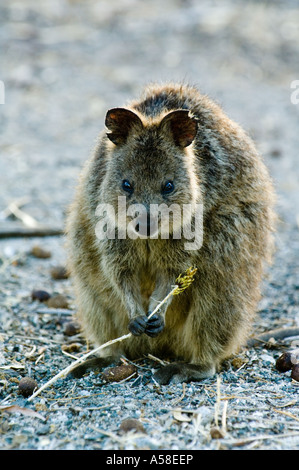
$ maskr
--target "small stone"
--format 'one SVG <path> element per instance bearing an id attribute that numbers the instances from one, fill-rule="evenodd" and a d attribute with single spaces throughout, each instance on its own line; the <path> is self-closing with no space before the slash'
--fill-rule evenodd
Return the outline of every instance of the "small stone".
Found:
<path id="1" fill-rule="evenodd" d="M 57 295 L 52 296 L 47 302 L 48 307 L 53 308 L 68 308 L 68 300 L 65 296 L 61 294 L 57 294 Z"/>
<path id="2" fill-rule="evenodd" d="M 55 266 L 57 267 L 53 267 L 50 272 L 53 279 L 58 280 L 68 279 L 69 276 L 68 273 L 67 269 L 63 266 Z"/>
<path id="3" fill-rule="evenodd" d="M 104 371 L 103 372 L 102 376 L 105 381 L 110 382 L 119 382 L 133 375 L 135 376 L 137 373 L 137 367 L 132 364 L 123 364 L 123 365 L 110 368 L 109 368 Z"/>
<path id="4" fill-rule="evenodd" d="M 131 431 L 138 432 L 146 434 L 146 432 L 142 424 L 139 420 L 132 418 L 128 418 L 124 420 L 123 420 L 120 425 L 119 430 L 122 433 L 126 433 Z"/>
<path id="5" fill-rule="evenodd" d="M 44 302 L 50 299 L 51 296 L 47 291 L 43 290 L 33 290 L 31 294 L 32 300 L 39 300 L 40 302 Z"/>
<path id="6" fill-rule="evenodd" d="M 210 436 L 211 434 L 212 439 L 216 439 L 223 438 L 225 435 L 223 431 L 217 427 L 212 427 L 210 431 Z"/>
<path id="7" fill-rule="evenodd" d="M 31 255 L 37 258 L 45 259 L 51 257 L 51 252 L 48 251 L 39 246 L 33 246 L 31 250 Z"/>
<path id="8" fill-rule="evenodd" d="M 37 432 L 36 430 L 37 435 L 46 435 L 50 433 L 50 425 L 48 424 L 47 424 L 40 426 L 37 430 Z"/>
<path id="9" fill-rule="evenodd" d="M 291 378 L 294 379 L 294 380 L 299 382 L 299 363 L 293 365 L 291 374 Z"/>
<path id="10" fill-rule="evenodd" d="M 71 322 L 67 322 L 64 327 L 64 334 L 68 336 L 73 336 L 79 333 L 81 329 L 81 327 L 79 323 L 75 321 L 69 321 Z"/>
<path id="11" fill-rule="evenodd" d="M 24 377 L 20 380 L 19 385 L 19 391 L 24 397 L 28 397 L 32 395 L 34 391 L 37 387 L 37 382 L 33 379 L 30 377 Z"/>
<path id="12" fill-rule="evenodd" d="M 271 157 L 278 158 L 282 156 L 282 153 L 280 149 L 278 148 L 273 148 L 270 153 Z"/>
<path id="13" fill-rule="evenodd" d="M 69 344 L 65 344 L 61 346 L 61 349 L 65 352 L 71 353 L 80 351 L 81 347 L 81 344 L 79 343 L 73 343 Z"/>

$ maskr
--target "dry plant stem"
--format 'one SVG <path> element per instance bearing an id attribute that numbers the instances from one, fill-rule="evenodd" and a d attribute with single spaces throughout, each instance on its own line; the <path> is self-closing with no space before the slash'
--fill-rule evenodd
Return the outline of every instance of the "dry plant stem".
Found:
<path id="1" fill-rule="evenodd" d="M 61 228 L 51 227 L 47 227 L 40 223 L 33 217 L 19 208 L 27 204 L 31 200 L 27 197 L 24 197 L 10 203 L 6 209 L 2 213 L 6 218 L 10 215 L 14 215 L 17 219 L 21 221 L 24 226 L 18 227 L 14 225 L 13 227 L 0 227 L 0 238 L 12 237 L 17 236 L 35 236 L 60 235 L 64 232 Z"/>
<path id="2" fill-rule="evenodd" d="M 220 385 L 221 379 L 219 375 L 217 377 L 217 396 L 215 406 L 215 414 L 214 418 L 216 427 L 218 427 L 218 418 L 220 403 Z"/>
<path id="3" fill-rule="evenodd" d="M 242 439 L 230 440 L 226 440 L 225 443 L 229 445 L 236 446 L 242 446 L 253 441 L 264 440 L 278 440 L 290 437 L 294 437 L 299 435 L 299 432 L 294 431 L 296 432 L 292 432 L 283 434 L 272 434 L 274 435 L 269 434 L 246 437 Z"/>
<path id="4" fill-rule="evenodd" d="M 130 333 L 128 334 L 113 340 L 111 340 L 96 348 L 90 351 L 84 355 L 79 358 L 67 367 L 61 371 L 50 380 L 41 387 L 27 399 L 30 401 L 43 391 L 45 389 L 55 382 L 58 379 L 68 374 L 75 366 L 83 361 L 91 355 L 94 354 L 100 350 L 113 344 L 128 338 L 133 334 Z"/>
<path id="5" fill-rule="evenodd" d="M 111 340 L 92 350 L 87 353 L 79 358 L 77 360 L 61 371 L 50 380 L 32 394 L 28 399 L 29 402 L 38 395 L 44 390 L 52 384 L 58 379 L 68 374 L 75 366 L 83 361 L 91 355 L 96 353 L 101 350 L 111 345 L 124 340 L 132 336 L 132 332 L 122 336 L 115 339 Z M 174 295 L 178 294 L 184 290 L 190 285 L 197 270 L 197 268 L 188 268 L 186 273 L 179 276 L 176 281 L 177 283 L 167 295 L 156 307 L 151 313 L 148 318 L 151 318 L 170 297 Z"/>
<path id="6" fill-rule="evenodd" d="M 63 228 L 57 227 L 47 227 L 42 226 L 34 228 L 30 227 L 22 226 L 14 226 L 13 227 L 7 226 L 9 227 L 0 227 L 0 238 L 25 237 L 35 237 L 56 236 L 60 236 L 64 234 Z"/>
<path id="7" fill-rule="evenodd" d="M 10 216 L 10 215 L 14 215 L 13 209 L 15 208 L 19 209 L 23 206 L 27 204 L 31 201 L 31 198 L 25 196 L 11 202 L 0 214 L 6 218 Z"/>
<path id="8" fill-rule="evenodd" d="M 225 400 L 224 402 L 222 418 L 222 430 L 223 434 L 226 434 L 227 430 L 226 421 L 227 414 L 228 400 Z"/>
<path id="9" fill-rule="evenodd" d="M 58 379 L 68 374 L 75 366 L 83 361 L 91 355 L 96 353 L 101 350 L 111 345 L 124 340 L 132 336 L 132 332 L 127 334 L 112 340 L 111 340 L 92 350 L 87 353 L 79 358 L 77 360 L 61 371 L 50 380 L 41 387 L 28 398 L 28 402 L 32 400 L 44 390 L 52 384 Z M 177 284 L 169 293 L 157 306 L 151 313 L 148 318 L 155 314 L 160 308 L 175 292 L 178 288 Z"/>
<path id="10" fill-rule="evenodd" d="M 271 330 L 256 337 L 250 338 L 248 339 L 247 344 L 248 347 L 253 347 L 261 345 L 261 343 L 267 343 L 272 337 L 276 340 L 282 340 L 286 338 L 287 337 L 295 336 L 299 335 L 299 327 L 290 327 L 288 328 L 280 328 L 272 330 Z"/>
<path id="11" fill-rule="evenodd" d="M 20 209 L 19 207 L 16 203 L 12 202 L 8 207 L 8 208 L 12 214 L 24 223 L 24 225 L 30 228 L 39 228 L 40 226 L 39 222 L 31 216 L 25 212 Z"/>

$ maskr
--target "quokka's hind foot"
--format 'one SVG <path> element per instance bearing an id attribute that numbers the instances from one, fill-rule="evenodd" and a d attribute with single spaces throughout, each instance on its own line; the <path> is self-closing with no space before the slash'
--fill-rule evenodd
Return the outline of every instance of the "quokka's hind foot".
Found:
<path id="1" fill-rule="evenodd" d="M 178 383 L 194 381 L 198 381 L 206 378 L 211 377 L 215 374 L 215 366 L 205 365 L 205 366 L 194 364 L 180 362 L 176 362 L 163 367 L 154 374 L 154 379 L 161 385 L 166 385 L 170 383 L 174 384 Z"/>

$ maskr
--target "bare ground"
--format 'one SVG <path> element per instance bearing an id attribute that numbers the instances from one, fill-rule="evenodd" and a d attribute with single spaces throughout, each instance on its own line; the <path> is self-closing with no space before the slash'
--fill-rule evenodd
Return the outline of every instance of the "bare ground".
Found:
<path id="1" fill-rule="evenodd" d="M 108 108 L 120 105 L 137 94 L 147 81 L 182 80 L 195 84 L 223 105 L 227 113 L 249 131 L 263 155 L 272 175 L 278 194 L 277 209 L 280 219 L 277 236 L 277 255 L 263 286 L 263 296 L 253 334 L 281 327 L 299 326 L 299 268 L 298 191 L 299 105 L 291 102 L 291 83 L 298 78 L 299 10 L 296 1 L 266 2 L 229 0 L 208 2 L 170 0 L 143 2 L 135 0 L 96 1 L 11 1 L 0 6 L 2 65 L 1 79 L 5 85 L 5 104 L 0 106 L 1 133 L 0 230 L 18 230 L 21 221 L 10 216 L 7 208 L 12 201 L 23 201 L 25 212 L 47 226 L 63 228 L 66 209 L 72 198 L 78 174 L 93 146 Z M 73 336 L 66 335 L 67 326 L 76 310 L 71 279 L 52 279 L 51 268 L 66 263 L 63 236 L 50 237 L 9 237 L 0 240 L 0 317 L 0 448 L 22 450 L 124 449 L 179 450 L 251 449 L 288 450 L 299 449 L 298 382 L 276 370 L 275 361 L 282 352 L 298 346 L 298 337 L 246 349 L 226 364 L 219 375 L 203 382 L 159 387 L 152 381 L 152 371 L 160 365 L 156 359 L 142 358 L 136 363 L 139 375 L 122 383 L 106 384 L 100 375 L 92 373 L 80 380 L 60 379 L 30 402 L 19 393 L 19 380 L 25 376 L 32 376 L 40 387 L 75 359 L 65 355 L 71 343 L 76 345 L 71 353 L 75 358 L 88 348 L 79 332 Z M 63 294 L 67 303 L 61 311 L 31 298 L 33 289 L 44 289 L 52 295 Z M 131 417 L 144 427 L 136 432 L 121 432 L 121 422 Z M 37 258 L 30 253 L 35 244 L 51 252 L 50 258 Z"/>

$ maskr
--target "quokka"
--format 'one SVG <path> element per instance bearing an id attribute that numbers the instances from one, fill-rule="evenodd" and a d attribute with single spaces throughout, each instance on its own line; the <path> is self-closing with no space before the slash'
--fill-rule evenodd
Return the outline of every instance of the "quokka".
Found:
<path id="1" fill-rule="evenodd" d="M 173 361 L 158 370 L 154 378 L 160 383 L 196 381 L 211 376 L 218 370 L 223 360 L 238 351 L 249 335 L 260 296 L 260 286 L 265 266 L 271 259 L 273 248 L 274 205 L 275 201 L 273 186 L 267 170 L 252 141 L 239 125 L 230 120 L 216 103 L 193 87 L 180 84 L 152 85 L 146 88 L 142 97 L 124 107 L 111 109 L 106 113 L 105 128 L 100 135 L 94 153 L 83 170 L 75 197 L 68 214 L 67 229 L 69 268 L 74 284 L 80 319 L 87 338 L 96 346 L 132 331 L 133 336 L 102 351 L 105 356 L 97 359 L 99 366 L 105 366 L 122 354 L 130 359 L 139 358 L 149 353 Z M 151 205 L 187 205 L 193 228 L 196 208 L 202 205 L 202 242 L 197 249 L 186 249 L 187 240 L 182 229 L 180 238 L 172 235 L 178 229 L 175 217 L 170 218 L 168 237 L 118 236 L 117 218 L 114 237 L 98 237 L 96 231 L 99 220 L 97 209 L 100 204 L 109 204 L 117 215 L 120 196 L 127 205 L 141 204 L 149 214 Z M 171 297 L 158 313 L 148 319 L 149 314 L 171 289 L 178 275 L 193 265 L 197 270 L 193 284 L 178 296 Z M 143 221 L 135 227 L 136 234 L 147 225 L 146 235 L 151 224 Z M 78 376 L 92 364 L 78 367 Z M 126 213 L 126 222 L 131 217 Z"/>

